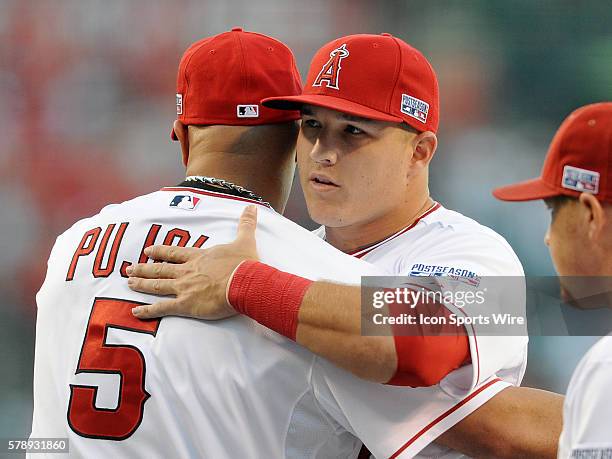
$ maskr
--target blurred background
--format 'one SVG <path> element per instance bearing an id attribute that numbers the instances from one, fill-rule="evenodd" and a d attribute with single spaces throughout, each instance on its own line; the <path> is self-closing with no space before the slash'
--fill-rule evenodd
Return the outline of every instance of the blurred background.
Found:
<path id="1" fill-rule="evenodd" d="M 557 126 L 570 111 L 583 104 L 612 99 L 612 6 L 609 1 L 531 0 L 394 1 L 346 0 L 159 0 L 0 0 L 0 437 L 26 436 L 30 434 L 33 355 L 36 308 L 35 295 L 43 280 L 47 258 L 56 236 L 81 218 L 92 215 L 108 202 L 119 202 L 179 182 L 183 176 L 178 146 L 169 140 L 169 130 L 175 115 L 175 78 L 180 55 L 192 41 L 239 26 L 270 35 L 287 43 L 294 51 L 304 77 L 312 54 L 325 42 L 346 34 L 390 32 L 418 48 L 430 59 L 440 78 L 442 111 L 439 148 L 430 173 L 433 198 L 495 229 L 508 239 L 523 262 L 527 275 L 552 275 L 554 271 L 542 240 L 550 217 L 543 203 L 508 204 L 493 200 L 489 191 L 495 186 L 538 175 L 549 142 Z M 525 384 L 564 392 L 576 363 L 595 338 L 583 337 L 536 337 L 531 340 L 530 361 Z M 294 189 L 286 216 L 312 229 L 298 184 Z"/>

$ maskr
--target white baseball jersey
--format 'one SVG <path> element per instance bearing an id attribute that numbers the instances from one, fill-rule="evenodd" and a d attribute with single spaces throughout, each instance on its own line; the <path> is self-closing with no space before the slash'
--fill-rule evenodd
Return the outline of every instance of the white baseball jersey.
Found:
<path id="1" fill-rule="evenodd" d="M 511 297 L 519 303 L 514 309 L 525 312 L 524 273 L 520 261 L 504 238 L 492 230 L 457 212 L 446 209 L 437 202 L 410 225 L 378 243 L 351 253 L 355 257 L 365 260 L 393 274 L 403 276 L 452 276 L 470 281 L 488 276 L 511 276 L 516 281 L 507 283 L 509 288 L 516 288 L 519 279 L 518 289 L 506 298 Z M 472 364 L 464 366 L 450 373 L 436 386 L 421 388 L 406 388 L 410 394 L 413 414 L 411 436 L 406 439 L 403 451 L 410 457 L 463 457 L 459 453 L 431 443 L 440 435 L 509 385 L 519 385 L 523 378 L 527 359 L 527 336 L 479 336 L 478 325 L 467 327 Z M 321 227 L 314 231 L 319 236 L 325 238 L 325 228 Z M 504 307 L 497 304 L 489 307 Z"/>
<path id="2" fill-rule="evenodd" d="M 559 443 L 558 458 L 607 458 L 612 457 L 612 335 L 608 335 L 596 343 L 583 358 L 577 367 L 571 379 L 564 402 L 563 429 Z"/>
<path id="3" fill-rule="evenodd" d="M 68 437 L 71 457 L 222 458 L 354 458 L 363 441 L 376 457 L 410 457 L 405 445 L 418 427 L 410 390 L 362 381 L 242 315 L 216 323 L 176 317 L 139 321 L 130 312 L 135 305 L 155 301 L 156 297 L 129 290 L 125 270 L 130 264 L 148 261 L 142 250 L 152 244 L 206 247 L 234 240 L 238 218 L 248 199 L 180 186 L 166 189 L 116 205 L 107 206 L 97 215 L 78 222 L 58 238 L 49 258 L 46 280 L 37 296 L 38 309 L 34 379 L 34 411 L 31 438 Z M 309 278 L 358 283 L 361 275 L 382 274 L 382 270 L 340 252 L 272 210 L 261 205 L 257 231 L 258 249 L 263 262 Z M 450 403 L 451 397 L 439 391 L 432 391 L 429 403 L 433 411 Z"/>

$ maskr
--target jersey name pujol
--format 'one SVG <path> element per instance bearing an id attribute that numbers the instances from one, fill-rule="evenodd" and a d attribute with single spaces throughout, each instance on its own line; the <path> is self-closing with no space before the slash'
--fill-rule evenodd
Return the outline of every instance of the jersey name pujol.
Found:
<path id="1" fill-rule="evenodd" d="M 319 87 L 323 86 L 323 82 L 325 82 L 325 87 L 333 89 L 339 89 L 339 75 L 341 68 L 341 61 L 345 58 L 349 56 L 349 52 L 346 48 L 346 44 L 342 44 L 341 46 L 333 50 L 330 54 L 330 58 L 324 65 L 312 84 L 313 87 Z"/>
<path id="2" fill-rule="evenodd" d="M 127 229 L 130 222 L 124 222 L 120 224 L 112 223 L 107 226 L 102 234 L 102 227 L 96 227 L 85 232 L 76 248 L 67 272 L 65 281 L 73 281 L 79 261 L 83 257 L 88 257 L 96 250 L 91 273 L 94 278 L 105 278 L 111 275 L 116 268 L 117 255 Z M 164 245 L 173 245 L 185 247 L 191 239 L 189 231 L 179 228 L 174 228 L 167 231 L 162 243 Z M 148 247 L 154 245 L 162 225 L 154 224 L 148 229 L 137 263 L 146 263 L 149 259 L 143 251 Z M 119 270 L 121 277 L 128 277 L 126 269 L 133 264 L 127 261 L 122 261 Z M 191 246 L 199 248 L 206 242 L 208 236 L 200 235 Z M 109 242 L 114 232 L 114 236 L 109 250 Z M 103 233 L 99 244 L 97 243 Z"/>

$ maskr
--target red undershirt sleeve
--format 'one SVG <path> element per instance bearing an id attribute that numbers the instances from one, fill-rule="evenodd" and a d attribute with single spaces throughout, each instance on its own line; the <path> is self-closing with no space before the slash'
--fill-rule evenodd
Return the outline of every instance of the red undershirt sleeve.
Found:
<path id="1" fill-rule="evenodd" d="M 452 324 L 450 320 L 451 312 L 444 305 L 437 303 L 418 303 L 412 306 L 389 304 L 389 313 L 392 317 L 407 314 L 415 317 L 416 325 L 396 325 L 392 327 L 398 363 L 396 373 L 386 384 L 393 385 L 416 387 L 424 387 L 438 384 L 448 373 L 471 362 L 469 343 L 465 327 Z M 440 324 L 432 325 L 424 325 L 421 317 L 433 318 Z"/>

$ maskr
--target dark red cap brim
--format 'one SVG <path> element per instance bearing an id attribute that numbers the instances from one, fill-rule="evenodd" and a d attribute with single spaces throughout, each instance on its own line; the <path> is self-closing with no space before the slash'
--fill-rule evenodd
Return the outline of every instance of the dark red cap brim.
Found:
<path id="1" fill-rule="evenodd" d="M 558 189 L 547 184 L 540 177 L 514 184 L 496 188 L 492 193 L 496 198 L 505 201 L 528 201 L 549 198 L 563 194 L 565 194 Z"/>
<path id="2" fill-rule="evenodd" d="M 394 122 L 400 123 L 404 121 L 402 118 L 385 113 L 348 100 L 327 95 L 301 95 L 297 96 L 277 97 L 266 98 L 261 101 L 262 105 L 271 108 L 282 110 L 300 110 L 303 105 L 312 105 L 331 109 L 352 115 L 374 120 Z"/>

